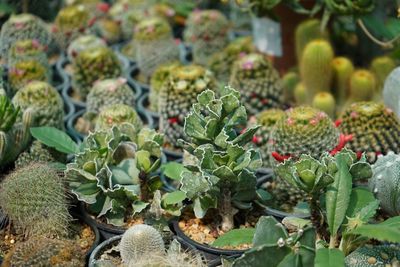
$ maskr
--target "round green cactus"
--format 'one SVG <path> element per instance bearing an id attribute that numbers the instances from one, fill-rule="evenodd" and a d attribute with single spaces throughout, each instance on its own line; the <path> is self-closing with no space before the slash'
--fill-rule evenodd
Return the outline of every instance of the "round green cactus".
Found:
<path id="1" fill-rule="evenodd" d="M 366 245 L 359 248 L 350 254 L 345 258 L 345 263 L 346 267 L 367 267 L 390 266 L 398 266 L 400 259 L 400 248 L 395 246 L 381 245 L 374 246 L 370 245 Z"/>
<path id="2" fill-rule="evenodd" d="M 333 74 L 333 91 L 337 100 L 338 105 L 341 106 L 344 104 L 350 92 L 349 85 L 350 78 L 354 71 L 354 67 L 352 62 L 348 58 L 344 57 L 337 57 L 332 60 Z"/>
<path id="3" fill-rule="evenodd" d="M 348 144 L 349 148 L 354 151 L 359 153 L 366 152 L 370 162 L 375 162 L 377 155 L 386 154 L 390 151 L 394 151 L 396 153 L 400 153 L 400 124 L 393 111 L 385 107 L 384 105 L 373 102 L 357 102 L 349 106 L 343 113 L 340 120 L 341 121 L 340 128 L 341 132 L 345 134 L 353 134 L 353 139 Z"/>
<path id="4" fill-rule="evenodd" d="M 122 40 L 122 33 L 120 24 L 116 21 L 110 18 L 105 17 L 98 20 L 94 23 L 93 27 L 93 31 L 99 36 L 103 39 L 109 44 L 114 44 Z"/>
<path id="5" fill-rule="evenodd" d="M 103 108 L 96 119 L 95 130 L 105 130 L 110 128 L 114 125 L 119 125 L 123 123 L 128 123 L 132 124 L 137 131 L 138 131 L 144 126 L 140 118 L 136 112 L 133 108 L 124 104 L 113 104 Z"/>
<path id="6" fill-rule="evenodd" d="M 295 86 L 294 93 L 294 98 L 297 105 L 306 105 L 307 101 L 307 91 L 303 83 L 301 82 L 300 82 Z"/>
<path id="7" fill-rule="evenodd" d="M 223 49 L 228 43 L 228 38 L 229 22 L 225 16 L 220 12 L 216 10 L 194 10 L 189 16 L 186 22 L 186 28 L 184 34 L 185 42 L 192 45 L 193 53 L 193 59 L 195 63 L 205 65 L 213 54 Z"/>
<path id="8" fill-rule="evenodd" d="M 123 235 L 120 242 L 119 247 L 120 252 L 122 261 L 126 264 L 130 264 L 135 263 L 142 258 L 165 253 L 164 241 L 160 233 L 154 228 L 148 225 L 141 224 L 130 227 Z"/>
<path id="9" fill-rule="evenodd" d="M 8 64 L 11 65 L 15 64 L 15 62 L 27 60 L 33 60 L 37 61 L 43 65 L 48 67 L 48 61 L 44 46 L 36 39 L 25 39 L 23 40 L 19 40 L 14 43 L 11 47 L 8 54 Z"/>
<path id="10" fill-rule="evenodd" d="M 68 59 L 72 62 L 73 62 L 76 57 L 83 51 L 87 49 L 94 49 L 100 47 L 105 47 L 106 43 L 101 39 L 94 35 L 83 35 L 79 37 L 78 37 L 72 41 L 67 50 Z"/>
<path id="11" fill-rule="evenodd" d="M 11 90 L 11 94 L 13 95 L 24 86 L 33 81 L 39 81 L 48 82 L 50 79 L 50 71 L 48 65 L 43 65 L 37 61 L 33 59 L 28 59 L 26 60 L 18 61 L 11 65 L 8 71 L 9 86 Z"/>
<path id="12" fill-rule="evenodd" d="M 109 11 L 109 15 L 116 21 L 118 21 L 120 24 L 123 39 L 128 40 L 132 38 L 134 33 L 132 30 L 138 22 L 145 18 L 144 12 L 131 4 L 129 1 L 118 1 L 112 5 Z"/>
<path id="13" fill-rule="evenodd" d="M 186 66 L 177 67 L 171 74 L 169 79 L 165 84 L 162 89 L 159 96 L 160 98 L 160 112 L 161 116 L 160 123 L 160 129 L 165 135 L 167 141 L 175 148 L 179 148 L 178 142 L 177 140 L 184 137 L 183 129 L 185 116 L 188 114 L 192 106 L 197 100 L 197 95 L 206 89 L 217 90 L 216 82 L 212 73 L 203 67 L 196 65 L 188 65 Z"/>
<path id="14" fill-rule="evenodd" d="M 282 108 L 283 104 L 283 86 L 279 74 L 265 56 L 261 54 L 252 53 L 244 56 L 237 60 L 234 64 L 231 75 L 230 82 L 231 85 L 239 90 L 242 96 L 246 109 L 251 116 L 258 113 L 265 109 L 272 108 Z"/>
<path id="15" fill-rule="evenodd" d="M 73 85 L 80 93 L 81 97 L 86 98 L 86 97 L 93 85 L 97 80 L 103 80 L 109 78 L 116 78 L 120 76 L 122 72 L 121 66 L 119 61 L 117 57 L 114 52 L 110 49 L 106 47 L 96 47 L 96 48 L 85 50 L 78 54 L 73 63 L 73 72 L 72 81 Z"/>
<path id="16" fill-rule="evenodd" d="M 64 182 L 58 175 L 57 171 L 45 164 L 36 163 L 31 165 L 18 169 L 7 175 L 1 184 L 0 193 L 0 205 L 4 213 L 9 217 L 12 222 L 14 227 L 23 231 L 26 236 L 33 236 L 42 235 L 51 237 L 56 236 L 65 236 L 68 232 L 69 223 L 72 219 L 68 211 L 68 204 L 64 186 Z"/>
<path id="17" fill-rule="evenodd" d="M 283 87 L 284 101 L 286 103 L 293 103 L 295 100 L 295 89 L 297 85 L 300 81 L 300 77 L 298 73 L 293 71 L 288 71 L 282 78 Z"/>
<path id="18" fill-rule="evenodd" d="M 315 95 L 312 104 L 313 107 L 322 111 L 329 115 L 330 118 L 334 119 L 335 117 L 335 113 L 336 103 L 335 99 L 332 94 L 331 94 L 327 92 L 320 92 Z"/>
<path id="19" fill-rule="evenodd" d="M 28 84 L 19 90 L 13 98 L 12 101 L 15 106 L 20 108 L 24 113 L 27 109 L 31 111 L 33 115 L 33 125 L 38 126 L 52 126 L 63 130 L 64 105 L 61 97 L 55 88 L 46 82 L 34 81 Z M 18 119 L 21 120 L 22 116 Z"/>
<path id="20" fill-rule="evenodd" d="M 360 69 L 353 72 L 350 78 L 349 84 L 350 88 L 350 94 L 347 103 L 348 104 L 360 101 L 367 101 L 372 100 L 374 93 L 376 85 L 374 74 L 367 70 Z"/>
<path id="21" fill-rule="evenodd" d="M 382 57 L 377 57 L 372 60 L 370 67 L 370 71 L 374 74 L 376 78 L 376 82 L 375 99 L 377 100 L 381 100 L 384 83 L 387 77 L 396 66 L 396 65 L 395 61 L 391 58 L 387 56 L 380 56 Z"/>

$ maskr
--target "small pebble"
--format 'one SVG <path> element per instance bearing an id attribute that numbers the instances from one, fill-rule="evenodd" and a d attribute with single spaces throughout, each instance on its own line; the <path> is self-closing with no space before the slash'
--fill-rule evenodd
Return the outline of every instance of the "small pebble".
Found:
<path id="1" fill-rule="evenodd" d="M 368 261 L 369 264 L 375 264 L 377 261 L 378 260 L 374 257 L 369 257 L 367 261 Z"/>
<path id="2" fill-rule="evenodd" d="M 12 238 L 10 241 L 10 244 L 14 244 L 15 242 L 14 238 L 13 240 Z"/>

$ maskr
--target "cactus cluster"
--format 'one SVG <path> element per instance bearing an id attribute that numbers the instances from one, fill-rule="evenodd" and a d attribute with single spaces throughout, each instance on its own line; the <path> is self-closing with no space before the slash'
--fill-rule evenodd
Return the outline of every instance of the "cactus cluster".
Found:
<path id="1" fill-rule="evenodd" d="M 228 43 L 228 37 L 229 23 L 227 19 L 223 14 L 216 10 L 194 10 L 189 16 L 186 22 L 186 28 L 184 34 L 185 43 L 191 44 L 193 53 L 193 59 L 196 64 L 206 65 L 210 57 L 215 53 L 222 50 Z"/>
<path id="2" fill-rule="evenodd" d="M 66 163 L 66 155 L 57 151 L 53 148 L 47 146 L 37 140 L 33 141 L 33 142 L 28 150 L 20 154 L 15 162 L 15 168 L 21 168 L 25 166 L 29 165 L 35 162 L 45 163 L 52 162 L 57 162 Z"/>
<path id="3" fill-rule="evenodd" d="M 14 227 L 20 230 L 27 236 L 36 236 L 41 235 L 51 237 L 65 236 L 68 232 L 69 223 L 72 219 L 68 211 L 68 204 L 64 186 L 64 182 L 55 169 L 52 168 L 45 164 L 36 163 L 16 170 L 6 176 L 0 185 L 0 205 L 2 210 L 10 219 Z"/>
<path id="4" fill-rule="evenodd" d="M 357 102 L 349 106 L 343 113 L 340 119 L 340 131 L 345 134 L 352 134 L 353 136 L 352 140 L 348 143 L 348 147 L 352 150 L 358 153 L 366 152 L 369 162 L 374 162 L 379 154 L 387 154 L 390 150 L 396 153 L 400 153 L 400 124 L 398 120 L 395 116 L 392 110 L 388 109 L 384 105 L 373 102 Z"/>
<path id="5" fill-rule="evenodd" d="M 119 60 L 114 52 L 110 49 L 106 47 L 98 47 L 91 49 L 87 49 L 78 54 L 73 63 L 73 68 L 72 83 L 74 88 L 78 90 L 82 98 L 86 98 L 86 97 L 93 85 L 97 80 L 101 80 L 109 78 L 116 78 L 120 76 L 122 72 Z"/>
<path id="6" fill-rule="evenodd" d="M 251 53 L 240 58 L 234 63 L 230 79 L 230 83 L 233 87 L 238 89 L 240 92 L 247 111 L 250 115 L 254 115 L 268 108 L 283 108 L 283 86 L 278 72 L 277 71 L 263 54 Z"/>
<path id="7" fill-rule="evenodd" d="M 114 125 L 120 125 L 124 123 L 129 123 L 133 125 L 137 132 L 144 126 L 140 118 L 136 112 L 133 108 L 127 105 L 123 104 L 114 104 L 105 107 L 101 110 L 96 120 L 95 126 L 95 130 L 105 130 L 110 128 Z"/>
<path id="8" fill-rule="evenodd" d="M 210 89 L 216 91 L 216 82 L 212 73 L 203 67 L 196 65 L 185 66 L 177 67 L 171 74 L 169 80 L 164 85 L 159 96 L 160 105 L 159 107 L 161 116 L 160 123 L 160 129 L 165 135 L 167 142 L 175 148 L 179 148 L 178 139 L 184 138 L 183 125 L 184 127 L 184 118 L 189 112 L 193 104 L 195 103 L 197 95 L 207 89 Z"/>
<path id="9" fill-rule="evenodd" d="M 155 17 L 142 20 L 141 22 L 136 25 L 135 29 L 134 38 L 136 53 L 136 58 L 138 66 L 142 74 L 147 78 L 149 78 L 158 65 L 174 61 L 179 59 L 179 49 L 173 37 L 171 28 L 167 21 L 160 18 Z"/>
<path id="10" fill-rule="evenodd" d="M 78 37 L 71 42 L 67 49 L 67 55 L 70 62 L 74 62 L 75 58 L 83 51 L 87 49 L 94 49 L 100 47 L 104 47 L 107 45 L 106 44 L 103 40 L 99 38 L 94 35 L 89 34 L 87 35 L 83 35 L 79 37 Z"/>
<path id="11" fill-rule="evenodd" d="M 345 258 L 345 267 L 367 267 L 390 266 L 398 266 L 400 259 L 400 249 L 394 245 L 377 245 L 373 246 L 369 245 L 365 245 L 357 249 Z"/>
<path id="12" fill-rule="evenodd" d="M 33 117 L 32 125 L 36 126 L 52 126 L 60 129 L 64 128 L 63 120 L 64 114 L 64 105 L 61 97 L 56 89 L 46 82 L 34 81 L 26 85 L 17 92 L 12 101 L 15 106 L 20 108 L 22 112 L 29 111 L 32 113 Z M 21 121 L 22 117 L 21 115 L 17 121 Z"/>

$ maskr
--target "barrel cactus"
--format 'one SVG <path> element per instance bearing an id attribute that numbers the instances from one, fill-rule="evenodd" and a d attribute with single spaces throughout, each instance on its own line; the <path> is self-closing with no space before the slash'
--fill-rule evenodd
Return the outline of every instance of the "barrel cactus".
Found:
<path id="1" fill-rule="evenodd" d="M 193 61 L 198 64 L 206 65 L 209 59 L 213 54 L 222 50 L 228 43 L 228 37 L 229 23 L 227 19 L 223 14 L 216 10 L 194 10 L 189 16 L 186 22 L 186 28 L 184 34 L 185 43 L 191 44 L 193 51 Z"/>
<path id="2" fill-rule="evenodd" d="M 269 108 L 283 108 L 283 86 L 278 72 L 277 71 L 263 54 L 252 53 L 242 57 L 235 62 L 231 73 L 230 84 L 235 88 L 239 90 L 242 96 L 242 99 L 245 104 L 246 109 L 250 116 Z"/>
<path id="3" fill-rule="evenodd" d="M 203 67 L 196 65 L 180 66 L 171 74 L 169 79 L 163 87 L 160 93 L 160 111 L 161 116 L 160 121 L 160 130 L 165 133 L 166 141 L 174 148 L 180 148 L 177 140 L 184 137 L 183 129 L 185 116 L 186 116 L 195 102 L 198 94 L 207 89 L 216 90 L 216 82 L 212 73 Z"/>
<path id="4" fill-rule="evenodd" d="M 147 78 L 149 78 L 158 65 L 174 61 L 179 59 L 179 49 L 173 38 L 172 31 L 167 21 L 160 18 L 147 18 L 149 19 L 144 19 L 136 25 L 134 36 L 136 55 L 138 66 L 142 74 Z"/>
<path id="5" fill-rule="evenodd" d="M 320 92 L 315 95 L 313 99 L 312 105 L 313 107 L 322 111 L 326 113 L 330 118 L 335 119 L 336 115 L 335 113 L 336 107 L 336 103 L 335 99 L 332 94 L 331 94 L 327 92 Z"/>
<path id="6" fill-rule="evenodd" d="M 94 83 L 98 80 L 102 80 L 110 78 L 116 78 L 120 76 L 122 72 L 122 68 L 118 59 L 114 52 L 110 49 L 106 47 L 96 47 L 96 48 L 85 50 L 80 53 L 75 59 L 73 63 L 73 68 L 72 83 L 74 88 L 78 90 L 82 98 L 86 98 L 86 97 Z"/>
<path id="7" fill-rule="evenodd" d="M 68 211 L 68 204 L 64 186 L 64 181 L 58 174 L 56 170 L 45 164 L 36 163 L 16 170 L 7 175 L 1 184 L 0 189 L 0 205 L 2 210 L 9 218 L 15 227 L 21 230 L 27 236 L 35 236 L 42 235 L 50 237 L 67 236 L 69 224 L 72 219 Z"/>
<path id="8" fill-rule="evenodd" d="M 134 33 L 133 29 L 138 22 L 145 18 L 145 12 L 137 8 L 134 3 L 131 3 L 131 1 L 118 1 L 112 5 L 109 11 L 109 14 L 111 18 L 119 23 L 121 28 L 123 40 L 128 40 L 132 38 Z"/>
<path id="9" fill-rule="evenodd" d="M 48 67 L 48 61 L 46 53 L 46 48 L 38 40 L 34 39 L 26 39 L 22 40 L 17 40 L 11 47 L 8 54 L 8 64 L 12 66 L 17 62 L 27 60 L 33 60 L 37 61 L 43 65 Z"/>
<path id="10" fill-rule="evenodd" d="M 332 87 L 338 106 L 342 106 L 345 102 L 350 93 L 349 82 L 354 70 L 354 66 L 352 62 L 348 58 L 344 57 L 335 57 L 332 62 L 333 72 L 333 87 Z"/>
<path id="11" fill-rule="evenodd" d="M 94 23 L 93 28 L 93 32 L 95 32 L 97 36 L 101 37 L 104 40 L 109 44 L 114 44 L 122 40 L 122 33 L 120 25 L 120 23 L 108 17 L 104 17 L 106 18 L 101 18 Z"/>
<path id="12" fill-rule="evenodd" d="M 64 114 L 64 105 L 61 97 L 56 89 L 46 82 L 34 81 L 25 86 L 17 92 L 12 101 L 15 106 L 20 108 L 23 112 L 29 110 L 33 113 L 33 126 L 52 126 L 60 129 L 64 128 L 63 120 Z M 21 115 L 17 121 L 22 119 Z"/>
<path id="13" fill-rule="evenodd" d="M 144 257 L 151 257 L 155 255 L 159 255 L 165 253 L 164 241 L 160 233 L 154 228 L 147 225 L 141 224 L 130 227 L 123 235 L 120 242 L 119 247 L 120 252 L 122 261 L 127 265 L 135 263 L 139 260 Z"/>
<path id="14" fill-rule="evenodd" d="M 119 125 L 123 123 L 128 123 L 132 124 L 137 132 L 144 126 L 140 118 L 136 112 L 133 108 L 124 104 L 115 104 L 104 107 L 99 114 L 96 120 L 95 126 L 95 130 L 103 130 L 111 128 L 114 125 Z"/>
<path id="15" fill-rule="evenodd" d="M 16 168 L 21 168 L 25 166 L 29 165 L 35 162 L 46 163 L 53 162 L 57 162 L 66 163 L 66 155 L 57 151 L 53 148 L 47 146 L 37 140 L 33 141 L 33 142 L 28 150 L 20 154 L 15 162 Z"/>
<path id="16" fill-rule="evenodd" d="M 106 43 L 101 39 L 93 35 L 87 34 L 89 35 L 83 35 L 73 40 L 68 47 L 67 52 L 68 58 L 70 62 L 74 62 L 74 59 L 83 51 L 87 49 L 94 49 L 100 47 L 105 47 Z"/>
<path id="17" fill-rule="evenodd" d="M 367 267 L 390 266 L 397 266 L 400 261 L 400 248 L 393 245 L 378 245 L 374 246 L 370 245 L 366 245 L 359 248 L 350 254 L 345 258 L 345 267 Z"/>
<path id="18" fill-rule="evenodd" d="M 352 150 L 358 153 L 366 152 L 369 162 L 374 162 L 379 154 L 387 154 L 390 150 L 396 153 L 400 153 L 400 124 L 398 120 L 395 116 L 392 110 L 388 109 L 384 105 L 373 102 L 357 102 L 349 106 L 343 113 L 340 119 L 340 129 L 343 134 L 353 134 L 353 139 L 348 143 L 348 147 Z"/>
<path id="19" fill-rule="evenodd" d="M 369 101 L 373 99 L 374 94 L 376 85 L 376 81 L 373 73 L 367 70 L 361 69 L 354 71 L 350 77 L 349 84 L 349 95 L 345 105 L 345 108 L 351 104 L 356 102 L 363 101 Z"/>
<path id="20" fill-rule="evenodd" d="M 400 118 L 400 86 L 400 67 L 397 67 L 389 74 L 385 81 L 383 92 L 383 99 L 386 106 L 390 108 L 394 111 L 398 118 Z"/>

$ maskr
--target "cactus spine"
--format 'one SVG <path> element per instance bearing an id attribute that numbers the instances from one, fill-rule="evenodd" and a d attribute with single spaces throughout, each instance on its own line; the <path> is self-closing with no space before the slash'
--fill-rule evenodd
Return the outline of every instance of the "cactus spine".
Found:
<path id="1" fill-rule="evenodd" d="M 350 78 L 354 71 L 354 67 L 352 62 L 348 58 L 344 57 L 337 57 L 332 60 L 333 74 L 333 89 L 338 105 L 338 106 L 342 106 L 345 102 L 350 92 L 349 86 L 350 82 Z"/>
<path id="2" fill-rule="evenodd" d="M 333 119 L 335 118 L 335 112 L 336 104 L 335 99 L 332 94 L 331 94 L 327 92 L 320 92 L 315 95 L 312 104 L 313 107 L 322 111 L 329 115 L 330 118 Z"/>

